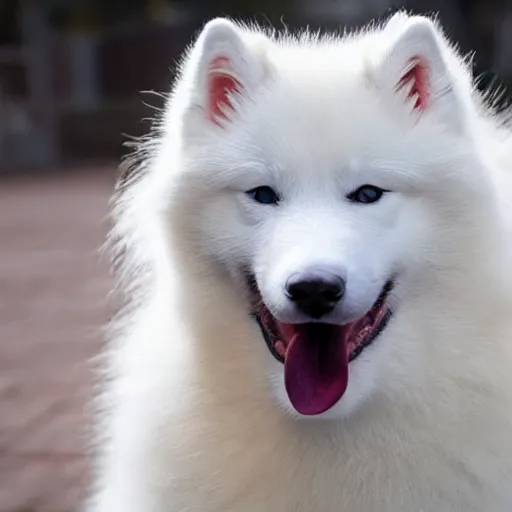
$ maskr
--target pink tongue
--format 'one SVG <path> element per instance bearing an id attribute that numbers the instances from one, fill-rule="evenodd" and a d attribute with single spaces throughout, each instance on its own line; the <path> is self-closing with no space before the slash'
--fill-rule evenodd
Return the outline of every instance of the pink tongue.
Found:
<path id="1" fill-rule="evenodd" d="M 309 335 L 315 332 L 313 328 L 309 334 L 308 329 L 304 327 L 296 328 L 289 340 L 285 360 L 285 387 L 292 405 L 302 415 L 316 415 L 325 412 L 337 403 L 343 395 L 347 387 L 348 381 L 348 359 L 345 334 L 335 328 L 332 339 L 326 339 L 323 335 L 320 340 Z M 289 331 L 291 326 L 287 326 Z"/>

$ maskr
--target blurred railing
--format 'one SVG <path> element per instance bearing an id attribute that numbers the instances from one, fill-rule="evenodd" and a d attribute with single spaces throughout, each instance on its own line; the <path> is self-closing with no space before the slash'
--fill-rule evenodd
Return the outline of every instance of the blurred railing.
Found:
<path id="1" fill-rule="evenodd" d="M 22 22 L 23 46 L 0 46 L 0 165 L 53 166 L 66 159 L 121 156 L 124 133 L 137 136 L 147 131 L 147 125 L 140 120 L 155 113 L 144 105 L 143 100 L 159 108 L 163 102 L 157 97 L 145 97 L 139 92 L 149 90 L 168 92 L 173 75 L 173 70 L 180 54 L 202 22 L 201 16 L 179 12 L 163 21 L 152 22 L 147 20 L 94 32 L 51 33 L 38 0 L 25 0 L 21 18 Z M 477 48 L 477 71 L 492 68 L 499 73 L 502 80 L 512 77 L 512 0 L 406 0 L 406 6 L 420 11 L 439 10 L 441 19 L 453 36 L 461 42 L 463 49 Z M 290 27 L 307 24 L 331 30 L 345 24 L 356 26 L 379 13 L 385 13 L 392 0 L 295 0 L 295 8 L 286 21 Z M 22 68 L 24 86 L 5 87 L 3 69 Z"/>

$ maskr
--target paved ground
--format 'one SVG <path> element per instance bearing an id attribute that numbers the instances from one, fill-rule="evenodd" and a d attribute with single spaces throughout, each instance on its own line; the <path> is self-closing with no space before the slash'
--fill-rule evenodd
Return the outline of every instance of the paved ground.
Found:
<path id="1" fill-rule="evenodd" d="M 10 178 L 0 180 L 0 512 L 70 512 L 76 510 L 87 481 L 86 462 L 83 455 L 84 431 L 88 418 L 84 406 L 89 397 L 92 374 L 89 361 L 101 347 L 101 329 L 108 316 L 106 299 L 110 284 L 106 261 L 101 261 L 97 253 L 106 233 L 107 202 L 112 188 L 114 169 L 103 168 L 50 176 L 30 176 L 22 180 Z"/>

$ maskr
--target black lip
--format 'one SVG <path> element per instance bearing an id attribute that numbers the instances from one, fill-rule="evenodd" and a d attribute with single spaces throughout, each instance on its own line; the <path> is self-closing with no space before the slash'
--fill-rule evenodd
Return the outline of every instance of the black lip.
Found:
<path id="1" fill-rule="evenodd" d="M 252 314 L 253 318 L 255 319 L 259 326 L 262 333 L 264 339 L 270 352 L 274 357 L 277 361 L 284 364 L 284 359 L 282 355 L 276 350 L 275 345 L 275 340 L 272 339 L 273 337 L 263 325 L 257 314 Z"/>
<path id="2" fill-rule="evenodd" d="M 393 316 L 393 312 L 389 309 L 388 310 L 378 325 L 370 334 L 356 349 L 352 351 L 349 357 L 349 362 L 353 361 L 369 346 L 375 341 L 388 325 Z M 262 333 L 264 339 L 270 352 L 277 361 L 283 364 L 285 363 L 283 356 L 276 350 L 274 337 L 263 325 L 258 315 L 253 312 L 252 316 L 258 324 Z M 394 286 L 394 282 L 390 279 L 384 286 L 381 293 L 372 308 L 382 306 L 387 297 Z M 252 290 L 257 289 L 256 281 L 252 275 L 249 279 L 249 285 Z M 318 325 L 318 323 L 314 323 L 313 325 Z"/>
<path id="3" fill-rule="evenodd" d="M 381 321 L 377 326 L 364 341 L 360 344 L 350 353 L 349 358 L 349 362 L 351 362 L 357 358 L 364 350 L 366 348 L 372 344 L 384 330 L 387 326 L 393 315 L 392 311 L 388 309 L 388 310 Z"/>

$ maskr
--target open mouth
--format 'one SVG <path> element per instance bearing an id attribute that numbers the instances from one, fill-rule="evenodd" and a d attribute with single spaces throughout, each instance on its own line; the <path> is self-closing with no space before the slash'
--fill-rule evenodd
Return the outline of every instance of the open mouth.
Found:
<path id="1" fill-rule="evenodd" d="M 250 278 L 249 283 L 254 300 L 254 315 L 259 324 L 265 340 L 270 351 L 278 361 L 284 363 L 285 387 L 291 403 L 298 412 L 304 415 L 318 415 L 328 410 L 338 402 L 345 392 L 348 384 L 349 363 L 357 358 L 378 337 L 390 320 L 392 313 L 385 302 L 393 286 L 392 280 L 386 283 L 372 308 L 362 317 L 351 323 L 340 325 L 316 322 L 296 324 L 280 323 L 271 313 L 264 303 L 254 278 Z"/>

